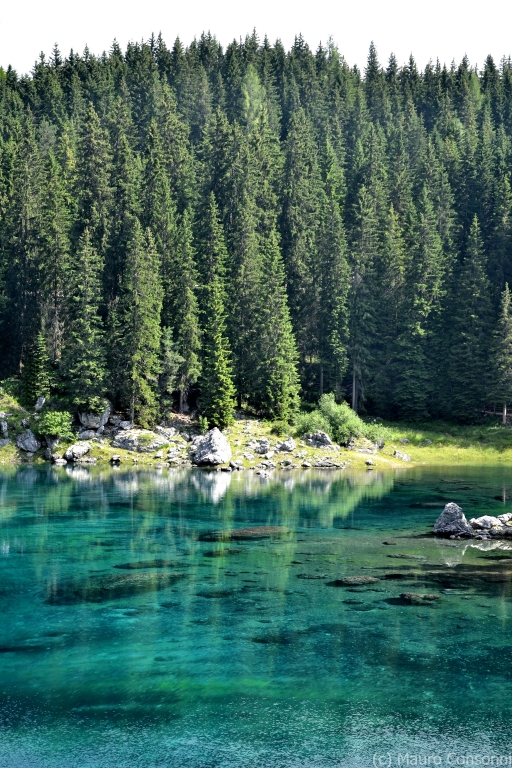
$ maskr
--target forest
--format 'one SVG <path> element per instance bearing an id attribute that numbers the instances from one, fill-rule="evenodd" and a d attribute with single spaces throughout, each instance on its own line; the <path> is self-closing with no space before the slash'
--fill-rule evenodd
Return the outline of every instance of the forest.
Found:
<path id="1" fill-rule="evenodd" d="M 372 43 L 364 72 L 346 62 L 333 42 L 313 52 L 300 35 L 289 51 L 254 34 L 223 48 L 212 34 L 204 34 L 186 48 L 178 38 L 169 49 L 160 36 L 121 49 L 115 41 L 107 54 L 42 54 L 29 75 L 20 76 L 10 67 L 0 71 L 0 378 L 18 380 L 30 407 L 41 394 L 73 410 L 101 411 L 107 399 L 145 427 L 171 412 L 196 408 L 208 425 L 227 426 L 236 407 L 277 422 L 292 423 L 301 405 L 330 392 L 360 413 L 407 421 L 442 418 L 462 423 L 477 421 L 486 410 L 504 410 L 512 400 L 512 312 L 509 289 L 512 279 L 512 60 L 488 57 L 480 70 L 465 59 L 448 67 L 430 62 L 422 72 L 412 58 L 402 67 L 393 56 L 383 65 Z"/>

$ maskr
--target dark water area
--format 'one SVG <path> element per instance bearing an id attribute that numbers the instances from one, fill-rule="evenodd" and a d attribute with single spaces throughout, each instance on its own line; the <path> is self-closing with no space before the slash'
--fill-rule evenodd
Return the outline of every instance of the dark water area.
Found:
<path id="1" fill-rule="evenodd" d="M 350 475 L 340 471 L 275 472 L 268 480 L 246 472 L 88 470 L 82 467 L 48 470 L 20 467 L 0 473 L 0 766 L 8 768 L 257 768 L 407 765 L 414 756 L 440 758 L 429 764 L 448 765 L 462 755 L 507 756 L 512 750 L 511 728 L 512 544 L 438 541 L 428 533 L 446 501 L 457 501 L 468 517 L 512 511 L 512 472 L 506 468 L 411 469 L 395 473 L 370 472 Z M 265 538 L 208 541 L 205 532 L 261 526 L 281 526 Z M 400 597 L 407 592 L 440 596 L 418 604 Z"/>

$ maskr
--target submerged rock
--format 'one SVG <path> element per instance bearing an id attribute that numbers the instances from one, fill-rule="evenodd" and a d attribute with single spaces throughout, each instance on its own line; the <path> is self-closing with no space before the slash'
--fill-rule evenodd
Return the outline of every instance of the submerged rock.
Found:
<path id="1" fill-rule="evenodd" d="M 461 508 L 456 503 L 450 502 L 446 506 L 434 525 L 434 534 L 442 536 L 458 535 L 472 537 L 474 534 L 473 529 L 469 524 Z"/>
<path id="2" fill-rule="evenodd" d="M 232 457 L 231 449 L 228 440 L 219 429 L 215 427 L 204 435 L 194 441 L 192 450 L 194 449 L 193 462 L 198 465 L 213 465 L 226 464 L 230 462 Z"/>
<path id="3" fill-rule="evenodd" d="M 264 539 L 276 535 L 282 535 L 290 533 L 289 529 L 283 526 L 256 526 L 254 527 L 242 528 L 238 529 L 210 531 L 204 533 L 199 536 L 199 541 L 220 541 L 253 540 Z"/>
<path id="4" fill-rule="evenodd" d="M 133 595 L 163 589 L 170 586 L 179 580 L 184 578 L 186 574 L 177 572 L 167 573 L 144 572 L 144 573 L 110 575 L 59 584 L 50 588 L 46 602 L 50 604 L 61 605 L 83 602 L 98 602 L 129 597 Z"/>
<path id="5" fill-rule="evenodd" d="M 400 595 L 401 599 L 407 603 L 413 605 L 422 605 L 434 602 L 440 599 L 440 596 L 435 594 L 426 594 L 407 592 L 405 592 Z"/>
<path id="6" fill-rule="evenodd" d="M 177 563 L 164 559 L 158 558 L 148 561 L 136 561 L 115 565 L 113 568 L 127 570 L 136 570 L 150 568 L 166 568 L 175 567 Z"/>
<path id="7" fill-rule="evenodd" d="M 329 586 L 335 586 L 339 587 L 346 586 L 358 586 L 376 583 L 380 580 L 379 578 L 370 576 L 347 576 L 329 582 Z"/>

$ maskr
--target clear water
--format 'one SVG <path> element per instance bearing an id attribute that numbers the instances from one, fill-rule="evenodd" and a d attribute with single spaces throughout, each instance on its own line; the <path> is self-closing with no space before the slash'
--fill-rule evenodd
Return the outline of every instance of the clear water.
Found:
<path id="1" fill-rule="evenodd" d="M 512 473 L 505 468 L 349 474 L 338 472 L 277 473 L 268 481 L 247 473 L 98 471 L 84 469 L 42 470 L 26 467 L 0 473 L 0 766 L 11 768 L 214 768 L 369 766 L 405 765 L 403 756 L 433 756 L 445 766 L 458 755 L 503 756 L 512 751 L 510 723 L 512 662 L 512 551 L 478 549 L 462 543 L 443 543 L 426 534 L 446 500 L 458 501 L 469 515 L 502 513 L 512 492 Z M 199 535 L 210 529 L 281 524 L 292 532 L 285 536 L 226 544 L 198 541 Z M 369 574 L 381 580 L 363 587 L 332 587 L 333 578 Z M 440 594 L 440 600 L 424 606 L 407 605 L 399 597 L 405 591 Z M 115 595 L 101 588 L 112 576 L 127 577 Z M 157 560 L 146 570 L 120 569 L 116 566 Z M 204 553 L 233 550 L 215 558 Z"/>

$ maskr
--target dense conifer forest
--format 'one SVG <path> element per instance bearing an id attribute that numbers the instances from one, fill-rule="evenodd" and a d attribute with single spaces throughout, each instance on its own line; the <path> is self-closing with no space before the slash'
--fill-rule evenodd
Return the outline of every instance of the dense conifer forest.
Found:
<path id="1" fill-rule="evenodd" d="M 348 64 L 333 44 L 312 51 L 300 36 L 289 51 L 254 34 L 223 49 L 209 33 L 185 48 L 178 39 L 170 50 L 161 37 L 96 56 L 87 51 L 64 58 L 56 47 L 48 60 L 41 56 L 29 77 L 0 69 L 0 378 L 21 376 L 27 401 L 51 392 L 70 408 L 100 410 L 105 396 L 145 426 L 171 410 L 198 406 L 210 425 L 226 426 L 236 404 L 272 420 L 291 421 L 301 401 L 315 402 L 323 392 L 333 392 L 360 412 L 401 419 L 445 418 L 472 422 L 486 409 L 512 402 L 512 314 L 508 284 L 512 284 L 512 61 L 488 58 L 480 71 L 465 60 L 449 67 L 431 64 L 420 72 L 413 58 L 403 67 L 393 57 L 383 66 L 372 44 L 364 73 Z"/>

